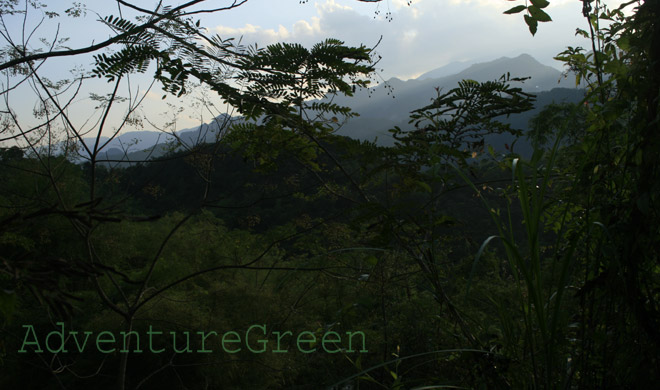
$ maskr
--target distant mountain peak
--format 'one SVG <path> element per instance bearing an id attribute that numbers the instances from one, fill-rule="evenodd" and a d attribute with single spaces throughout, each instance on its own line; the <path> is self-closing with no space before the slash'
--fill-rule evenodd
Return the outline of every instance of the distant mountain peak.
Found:
<path id="1" fill-rule="evenodd" d="M 536 66 L 544 66 L 542 67 L 548 66 L 541 63 L 535 58 L 527 53 L 523 53 L 516 57 L 509 59 L 512 61 L 524 62 L 530 64 L 532 64 Z"/>
<path id="2" fill-rule="evenodd" d="M 541 70 L 546 73 L 553 73 L 558 72 L 556 69 L 541 63 L 528 53 L 523 53 L 515 57 L 510 57 L 504 56 L 491 61 L 481 62 L 475 62 L 471 63 L 466 61 L 456 62 L 452 62 L 444 66 L 425 73 L 418 77 L 416 80 L 433 79 L 456 75 L 460 75 L 478 72 L 480 73 L 487 69 L 500 69 L 505 70 L 500 75 L 506 73 L 505 66 L 512 75 L 522 76 L 521 74 L 517 74 L 519 71 L 534 68 Z"/>
<path id="3" fill-rule="evenodd" d="M 434 79 L 449 76 L 460 72 L 470 66 L 472 62 L 464 61 L 453 61 L 443 66 L 424 73 L 415 79 L 419 80 L 430 79 Z"/>
<path id="4" fill-rule="evenodd" d="M 355 138 L 373 140 L 377 137 L 381 145 L 392 145 L 393 139 L 387 130 L 397 126 L 406 128 L 411 111 L 428 105 L 437 95 L 436 88 L 442 88 L 444 92 L 456 87 L 461 80 L 470 79 L 480 82 L 493 81 L 508 73 L 513 77 L 531 77 L 523 82 L 515 81 L 511 84 L 525 91 L 549 97 L 561 97 L 560 95 L 570 95 L 571 99 L 583 93 L 574 88 L 575 84 L 564 78 L 559 70 L 541 63 L 526 52 L 513 57 L 502 57 L 489 61 L 477 63 L 461 62 L 454 62 L 421 75 L 416 79 L 404 81 L 394 77 L 387 81 L 387 86 L 381 85 L 370 89 L 370 93 L 365 93 L 351 97 L 336 97 L 335 103 L 350 107 L 361 116 L 355 118 L 351 118 L 337 133 Z M 559 90 L 548 92 L 558 87 L 567 87 L 566 93 Z M 519 128 L 525 127 L 527 118 L 526 116 Z"/>

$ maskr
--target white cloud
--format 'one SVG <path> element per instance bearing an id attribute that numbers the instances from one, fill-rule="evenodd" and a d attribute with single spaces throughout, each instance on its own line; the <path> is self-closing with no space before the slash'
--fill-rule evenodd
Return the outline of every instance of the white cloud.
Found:
<path id="1" fill-rule="evenodd" d="M 244 35 L 257 33 L 261 29 L 260 26 L 256 26 L 251 24 L 247 24 L 241 28 L 236 28 L 221 26 L 217 26 L 214 28 L 215 32 L 221 36 L 227 36 Z"/>
<path id="2" fill-rule="evenodd" d="M 549 23 L 541 23 L 535 38 L 530 35 L 521 15 L 503 15 L 502 11 L 522 2 L 486 0 L 413 1 L 409 7 L 407 0 L 390 0 L 371 7 L 368 12 L 362 7 L 365 3 L 343 0 L 316 1 L 316 7 L 308 9 L 315 13 L 287 25 L 280 25 L 276 28 L 264 28 L 250 24 L 239 28 L 217 27 L 216 31 L 225 37 L 242 35 L 244 43 L 257 42 L 261 46 L 280 41 L 295 42 L 308 46 L 330 37 L 342 40 L 351 45 L 374 45 L 382 35 L 382 41 L 376 50 L 383 58 L 378 67 L 384 69 L 383 77 L 410 78 L 453 61 L 468 60 L 482 61 L 528 53 L 544 63 L 553 64 L 552 57 L 569 45 L 576 46 L 588 44 L 574 36 L 575 27 L 585 28 L 585 21 L 581 14 L 581 2 L 574 0 L 551 0 L 552 7 L 548 9 L 554 21 Z M 389 10 L 392 14 L 392 21 L 387 21 L 383 16 Z M 607 2 L 617 4 L 620 0 Z"/>
<path id="3" fill-rule="evenodd" d="M 315 5 L 319 13 L 322 13 L 333 12 L 337 10 L 353 10 L 353 8 L 347 5 L 342 5 L 337 3 L 333 0 L 326 0 L 326 2 L 324 3 L 317 2 Z"/>
<path id="4" fill-rule="evenodd" d="M 417 36 L 418 35 L 418 31 L 415 29 L 411 29 L 413 30 L 408 30 L 404 32 L 403 39 L 404 41 L 409 42 L 413 41 Z"/>
<path id="5" fill-rule="evenodd" d="M 321 34 L 320 19 L 317 17 L 312 17 L 311 23 L 304 20 L 300 20 L 296 22 L 293 26 L 293 30 L 294 36 L 298 37 L 305 36 L 312 36 Z"/>

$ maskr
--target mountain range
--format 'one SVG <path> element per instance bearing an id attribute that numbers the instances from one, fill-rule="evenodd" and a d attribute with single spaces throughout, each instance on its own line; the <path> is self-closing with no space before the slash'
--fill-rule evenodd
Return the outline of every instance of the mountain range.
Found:
<path id="1" fill-rule="evenodd" d="M 194 146 L 200 143 L 209 143 L 217 141 L 220 136 L 220 129 L 224 128 L 223 123 L 233 119 L 225 114 L 221 114 L 210 122 L 199 126 L 178 131 L 173 134 L 159 131 L 150 131 L 146 130 L 126 132 L 112 139 L 104 136 L 100 137 L 100 146 L 105 144 L 100 155 L 101 160 L 111 160 L 142 161 L 161 156 L 174 149 L 183 149 Z M 95 138 L 83 138 L 85 143 L 90 149 L 95 143 Z M 85 158 L 80 158 L 78 162 L 83 162 Z"/>
<path id="2" fill-rule="evenodd" d="M 514 58 L 504 57 L 488 62 L 470 64 L 466 62 L 454 62 L 423 74 L 416 78 L 405 81 L 393 78 L 372 88 L 357 90 L 353 97 L 343 96 L 334 97 L 333 102 L 340 105 L 351 107 L 359 116 L 346 121 L 336 134 L 363 140 L 374 141 L 383 146 L 391 146 L 394 141 L 388 130 L 397 125 L 406 130 L 411 111 L 429 104 L 437 94 L 436 89 L 448 90 L 455 87 L 462 79 L 470 79 L 480 82 L 495 80 L 508 73 L 511 77 L 530 78 L 522 82 L 515 82 L 511 84 L 537 95 L 535 109 L 521 114 L 513 115 L 505 121 L 518 128 L 526 130 L 528 120 L 547 104 L 564 101 L 576 102 L 582 99 L 584 95 L 583 85 L 576 86 L 573 77 L 566 77 L 557 69 L 540 63 L 528 54 L 522 54 Z M 166 146 L 176 138 L 172 135 L 153 131 L 139 131 L 126 133 L 110 141 L 104 150 L 104 157 L 111 160 L 142 160 L 164 154 L 170 147 Z M 215 141 L 219 127 L 218 123 L 228 118 L 221 116 L 210 122 L 194 128 L 182 130 L 175 133 L 181 142 L 190 145 L 200 141 L 209 142 Z M 486 140 L 498 150 L 503 149 L 503 144 L 512 141 L 502 135 Z M 523 149 L 530 149 L 522 139 L 517 145 Z M 84 141 L 93 144 L 93 138 Z"/>
<path id="3" fill-rule="evenodd" d="M 407 128 L 410 111 L 429 105 L 437 94 L 435 87 L 446 91 L 457 86 L 458 82 L 465 79 L 470 79 L 480 82 L 499 79 L 503 75 L 509 73 L 511 77 L 531 77 L 523 82 L 513 82 L 512 86 L 519 86 L 523 91 L 537 94 L 537 109 L 553 101 L 559 102 L 564 100 L 579 101 L 583 95 L 570 77 L 564 77 L 561 72 L 552 67 L 541 64 L 527 53 L 514 58 L 504 57 L 488 62 L 469 65 L 465 63 L 454 63 L 426 73 L 415 79 L 404 81 L 394 78 L 370 90 L 357 91 L 354 97 L 337 96 L 334 100 L 336 104 L 349 106 L 361 116 L 351 119 L 339 130 L 339 134 L 370 141 L 377 139 L 377 143 L 387 146 L 394 143 L 388 130 L 398 125 L 403 129 Z M 509 117 L 511 121 L 520 122 L 520 117 L 526 118 L 522 127 L 526 127 L 527 121 L 535 111 Z M 462 65 L 466 67 L 460 71 L 450 75 L 434 78 L 435 74 L 443 74 L 449 69 L 455 69 Z M 575 94 L 565 90 L 573 90 Z M 556 89 L 564 90 L 552 92 Z"/>

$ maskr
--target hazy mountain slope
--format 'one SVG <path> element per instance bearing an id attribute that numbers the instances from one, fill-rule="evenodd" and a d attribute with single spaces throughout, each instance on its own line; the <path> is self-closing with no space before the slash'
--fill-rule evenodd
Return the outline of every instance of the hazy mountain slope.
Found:
<path id="1" fill-rule="evenodd" d="M 553 101 L 579 101 L 584 93 L 576 88 L 573 80 L 563 78 L 561 72 L 549 66 L 543 65 L 526 53 L 514 58 L 504 57 L 491 61 L 469 65 L 465 62 L 455 62 L 425 73 L 416 79 L 405 81 L 395 78 L 375 87 L 356 91 L 353 97 L 337 96 L 332 100 L 336 103 L 350 107 L 361 116 L 349 120 L 337 133 L 353 138 L 372 141 L 376 139 L 380 145 L 393 145 L 393 140 L 388 130 L 397 125 L 406 130 L 411 111 L 429 104 L 438 93 L 436 87 L 446 91 L 457 86 L 458 82 L 464 79 L 472 79 L 480 82 L 497 79 L 508 72 L 513 77 L 532 77 L 524 83 L 512 82 L 524 90 L 538 95 L 537 108 L 529 112 L 512 116 L 506 120 L 517 128 L 525 129 L 530 118 L 538 112 L 540 108 Z M 159 156 L 169 150 L 167 144 L 175 140 L 171 134 L 149 131 L 125 133 L 109 143 L 105 150 L 104 158 L 122 160 L 126 155 L 133 161 Z M 194 128 L 182 130 L 176 133 L 180 140 L 188 145 L 215 141 L 219 127 L 216 121 Z M 511 140 L 506 136 L 494 136 L 488 140 L 500 149 Z M 525 143 L 522 139 L 516 146 L 522 150 L 526 148 Z M 88 144 L 93 145 L 94 139 L 85 139 Z M 222 115 L 217 119 L 221 120 L 226 117 Z"/>
<path id="2" fill-rule="evenodd" d="M 456 74 L 464 70 L 470 66 L 473 62 L 463 61 L 454 61 L 443 66 L 424 73 L 417 78 L 417 80 L 433 79 L 438 78 L 445 77 L 451 75 Z"/>
<path id="3" fill-rule="evenodd" d="M 479 81 L 484 81 L 497 79 L 504 74 L 510 73 L 511 77 L 531 77 L 531 79 L 524 82 L 522 86 L 523 89 L 531 92 L 549 90 L 553 88 L 561 87 L 570 88 L 575 86 L 573 81 L 568 79 L 563 78 L 561 72 L 554 68 L 540 63 L 531 56 L 527 54 L 522 54 L 516 58 L 503 57 L 490 62 L 475 64 L 458 73 L 454 76 L 460 79 L 473 79 Z"/>
<path id="4" fill-rule="evenodd" d="M 358 91 L 354 97 L 335 97 L 335 103 L 351 107 L 361 116 L 349 120 L 337 133 L 358 139 L 372 140 L 377 139 L 380 145 L 391 145 L 393 141 L 387 130 L 395 126 L 406 128 L 410 112 L 429 104 L 438 93 L 436 87 L 446 91 L 457 86 L 458 82 L 464 79 L 471 79 L 482 82 L 497 79 L 508 72 L 513 77 L 531 77 L 531 79 L 522 82 L 511 82 L 515 86 L 520 86 L 523 90 L 537 94 L 559 87 L 565 92 L 556 92 L 548 98 L 549 102 L 566 100 L 577 101 L 583 92 L 570 93 L 565 91 L 577 91 L 573 80 L 563 78 L 561 72 L 549 66 L 543 65 L 526 53 L 514 58 L 505 57 L 485 63 L 474 64 L 456 74 L 439 78 L 421 78 L 405 81 L 394 78 L 388 81 L 386 85 L 380 85 L 367 91 Z M 509 118 L 522 128 L 525 128 L 529 119 L 536 111 Z M 542 107 L 547 99 L 543 97 L 536 106 Z M 432 70 L 426 74 L 434 74 Z"/>
<path id="5" fill-rule="evenodd" d="M 385 146 L 393 145 L 394 141 L 388 130 L 397 125 L 405 130 L 412 127 L 408 123 L 408 113 L 400 112 L 401 118 L 391 119 L 387 116 L 362 116 L 351 120 L 337 133 L 354 138 L 372 141 L 376 140 L 378 144 Z M 527 130 L 528 121 L 547 105 L 554 102 L 579 102 L 584 96 L 584 89 L 556 88 L 555 89 L 536 93 L 537 98 L 534 109 L 520 114 L 512 115 L 508 118 L 500 118 L 501 122 L 509 123 L 516 129 Z M 512 144 L 512 137 L 508 135 L 494 135 L 487 138 L 486 142 L 494 146 L 496 150 L 503 151 L 505 143 Z M 516 151 L 524 155 L 531 153 L 530 144 L 521 138 L 516 144 Z"/>
<path id="6" fill-rule="evenodd" d="M 118 136 L 109 142 L 103 149 L 100 155 L 100 159 L 113 160 L 123 160 L 127 158 L 131 161 L 140 161 L 151 158 L 160 156 L 171 150 L 174 146 L 175 140 L 188 146 L 193 146 L 202 143 L 207 143 L 216 141 L 223 122 L 228 118 L 224 113 L 210 122 L 196 127 L 185 129 L 175 132 L 175 135 L 158 131 L 136 131 L 128 132 Z M 84 140 L 87 146 L 91 148 L 95 142 L 95 138 L 85 138 Z M 108 141 L 108 137 L 101 137 L 100 146 Z"/>

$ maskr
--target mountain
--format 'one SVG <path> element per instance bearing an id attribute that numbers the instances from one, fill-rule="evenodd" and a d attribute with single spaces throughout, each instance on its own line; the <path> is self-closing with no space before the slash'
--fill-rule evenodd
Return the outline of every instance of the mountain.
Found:
<path id="1" fill-rule="evenodd" d="M 99 146 L 104 146 L 103 151 L 108 155 L 117 156 L 150 148 L 157 144 L 165 144 L 174 140 L 173 135 L 155 131 L 132 131 L 119 135 L 111 140 L 105 136 L 100 137 Z M 90 149 L 94 147 L 96 141 L 95 138 L 84 138 L 85 145 Z"/>
<path id="2" fill-rule="evenodd" d="M 233 118 L 225 114 L 221 114 L 210 122 L 199 126 L 174 132 L 174 134 L 157 131 L 150 131 L 146 130 L 129 132 L 119 135 L 108 142 L 109 138 L 104 136 L 100 138 L 99 146 L 107 143 L 100 154 L 100 158 L 106 160 L 120 160 L 141 161 L 160 156 L 172 150 L 179 150 L 203 143 L 216 142 L 226 121 L 237 121 L 239 118 Z M 95 138 L 83 138 L 85 144 L 91 149 L 95 143 Z M 85 158 L 79 158 L 81 163 Z"/>
<path id="3" fill-rule="evenodd" d="M 497 79 L 508 72 L 511 77 L 532 77 L 524 82 L 512 82 L 512 85 L 521 87 L 524 91 L 539 94 L 557 88 L 577 91 L 573 94 L 564 91 L 544 96 L 537 104 L 537 108 L 541 107 L 539 102 L 548 100 L 548 96 L 555 96 L 557 102 L 567 99 L 571 101 L 579 101 L 583 93 L 574 88 L 576 84 L 569 78 L 564 78 L 561 72 L 552 67 L 541 64 L 527 53 L 514 58 L 504 57 L 488 62 L 473 64 L 454 74 L 437 78 L 429 78 L 435 74 L 443 74 L 450 65 L 430 71 L 415 79 L 404 81 L 394 78 L 376 87 L 356 92 L 354 97 L 336 96 L 334 103 L 350 107 L 361 116 L 349 119 L 337 134 L 365 140 L 374 141 L 383 146 L 393 145 L 393 140 L 388 130 L 398 125 L 403 129 L 407 128 L 410 112 L 427 105 L 437 96 L 436 87 L 446 91 L 457 86 L 458 82 L 464 79 L 470 79 L 482 82 Z M 520 122 L 523 117 L 528 117 L 529 113 L 509 117 L 509 121 Z M 526 128 L 526 121 L 521 127 Z M 549 98 L 548 103 L 555 99 Z"/>
<path id="4" fill-rule="evenodd" d="M 479 81 L 484 81 L 496 79 L 508 72 L 513 77 L 531 77 L 531 79 L 524 82 L 522 89 L 532 92 L 547 90 L 558 87 L 574 87 L 570 80 L 563 78 L 561 72 L 552 67 L 540 63 L 531 56 L 527 54 L 522 54 L 515 58 L 503 57 L 490 62 L 474 64 L 455 75 L 463 79 L 473 79 Z"/>
<path id="5" fill-rule="evenodd" d="M 564 78 L 560 72 L 554 68 L 541 64 L 528 54 L 522 54 L 514 58 L 504 57 L 488 62 L 470 64 L 466 62 L 454 62 L 425 73 L 415 79 L 405 81 L 395 78 L 375 87 L 356 91 L 353 97 L 341 96 L 334 97 L 333 102 L 351 108 L 361 116 L 349 119 L 336 133 L 356 139 L 374 141 L 383 146 L 392 146 L 394 141 L 388 130 L 396 126 L 405 129 L 409 127 L 408 123 L 410 112 L 427 105 L 437 96 L 436 87 L 446 91 L 457 86 L 458 82 L 464 79 L 470 79 L 482 82 L 497 79 L 508 72 L 511 77 L 532 77 L 524 82 L 511 82 L 515 86 L 520 86 L 523 90 L 538 95 L 535 110 L 501 119 L 512 124 L 515 128 L 526 129 L 528 120 L 549 103 L 562 101 L 577 102 L 584 96 L 583 90 L 575 88 L 575 84 L 571 78 Z M 111 160 L 123 160 L 127 155 L 131 161 L 138 161 L 162 155 L 173 148 L 175 137 L 174 135 L 151 131 L 128 132 L 109 142 L 102 157 Z M 215 141 L 222 123 L 230 118 L 223 114 L 210 122 L 197 127 L 182 130 L 175 133 L 176 137 L 182 144 L 189 145 Z M 499 135 L 486 139 L 498 150 L 503 150 L 505 143 L 511 144 L 511 136 Z M 522 138 L 516 145 L 517 151 L 523 153 L 529 150 L 529 146 Z M 93 145 L 95 139 L 84 139 L 88 145 Z"/>
<path id="6" fill-rule="evenodd" d="M 417 77 L 417 80 L 434 79 L 444 77 L 458 73 L 464 70 L 469 67 L 471 63 L 467 61 L 455 61 L 441 67 L 427 72 Z"/>

